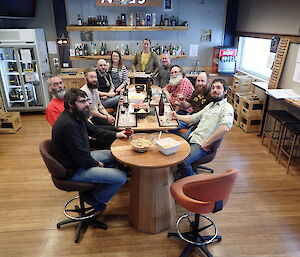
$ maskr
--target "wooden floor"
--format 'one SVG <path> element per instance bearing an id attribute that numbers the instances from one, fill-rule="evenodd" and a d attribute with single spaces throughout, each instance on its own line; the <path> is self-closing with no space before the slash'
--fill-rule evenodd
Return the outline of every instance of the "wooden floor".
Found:
<path id="1" fill-rule="evenodd" d="M 26 114 L 21 116 L 23 125 L 17 134 L 8 135 L 0 134 L 0 207 L 0 256 L 7 257 L 75 256 L 124 257 L 178 257 L 185 244 L 177 240 L 166 238 L 167 231 L 157 234 L 151 234 L 139 233 L 129 225 L 128 218 L 129 184 L 126 184 L 110 203 L 105 213 L 105 221 L 109 226 L 109 230 L 105 231 L 94 228 L 89 228 L 78 245 L 73 242 L 75 226 L 71 225 L 58 230 L 55 224 L 65 218 L 62 211 L 64 203 L 74 195 L 55 188 L 38 152 L 38 145 L 41 140 L 50 138 L 51 130 L 44 118 L 44 114 Z M 231 168 L 236 168 L 239 172 L 239 176 L 228 205 L 220 213 L 208 215 L 215 220 L 224 240 L 208 247 L 215 257 L 251 257 L 255 256 L 266 257 L 296 257 L 300 255 L 300 170 L 294 170 L 294 175 L 287 175 L 284 168 L 275 161 L 273 157 L 261 143 L 256 134 L 245 134 L 236 126 L 225 138 L 216 158 L 210 166 L 214 168 L 217 174 Z M 177 206 L 177 216 L 183 213 L 183 209 Z"/>

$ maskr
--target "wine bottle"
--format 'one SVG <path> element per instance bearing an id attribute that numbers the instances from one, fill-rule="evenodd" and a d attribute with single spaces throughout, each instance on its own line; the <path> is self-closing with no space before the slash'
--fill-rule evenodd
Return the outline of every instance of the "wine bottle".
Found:
<path id="1" fill-rule="evenodd" d="M 161 95 L 159 103 L 159 116 L 163 116 L 164 114 L 164 106 L 163 97 L 163 93 L 161 93 Z"/>
<path id="2" fill-rule="evenodd" d="M 161 26 L 165 26 L 164 25 L 163 15 L 161 15 L 160 21 L 159 25 Z"/>
<path id="3" fill-rule="evenodd" d="M 130 53 L 128 45 L 126 45 L 125 55 L 130 55 Z"/>

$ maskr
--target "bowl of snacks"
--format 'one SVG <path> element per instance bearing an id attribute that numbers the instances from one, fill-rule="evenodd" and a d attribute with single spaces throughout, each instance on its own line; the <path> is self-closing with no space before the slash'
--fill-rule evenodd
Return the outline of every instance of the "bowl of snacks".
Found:
<path id="1" fill-rule="evenodd" d="M 148 151 L 151 146 L 152 142 L 152 137 L 150 134 L 142 133 L 135 133 L 137 134 L 132 134 L 129 138 L 130 143 L 132 147 L 136 152 L 143 153 L 147 151 Z"/>
<path id="2" fill-rule="evenodd" d="M 172 138 L 168 137 L 167 138 L 159 139 L 161 140 L 156 140 L 155 142 L 160 152 L 161 152 L 165 155 L 169 155 L 173 154 L 177 152 L 180 146 L 180 142 L 179 142 Z"/>

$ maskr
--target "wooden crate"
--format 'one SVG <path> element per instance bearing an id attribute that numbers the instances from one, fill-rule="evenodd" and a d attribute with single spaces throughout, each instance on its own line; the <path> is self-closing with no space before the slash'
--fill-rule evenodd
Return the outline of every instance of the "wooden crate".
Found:
<path id="1" fill-rule="evenodd" d="M 253 92 L 254 88 L 254 86 L 252 84 L 253 79 L 247 75 L 234 75 L 233 80 L 233 89 L 237 92 Z"/>
<path id="2" fill-rule="evenodd" d="M 240 126 L 241 112 L 236 110 L 234 110 L 234 117 L 233 122 L 238 128 Z"/>
<path id="3" fill-rule="evenodd" d="M 263 102 L 259 99 L 255 98 L 244 98 L 242 103 L 242 107 L 241 111 L 244 116 L 249 117 L 261 117 L 262 115 L 263 106 Z"/>
<path id="4" fill-rule="evenodd" d="M 19 112 L 3 112 L 5 113 L 0 113 L 0 133 L 15 133 L 22 127 L 20 114 Z"/>
<path id="5" fill-rule="evenodd" d="M 233 107 L 234 105 L 234 98 L 229 96 L 227 96 L 227 102 L 231 104 Z"/>
<path id="6" fill-rule="evenodd" d="M 234 94 L 234 104 L 233 106 L 235 110 L 237 110 L 241 111 L 243 104 L 242 106 L 243 102 L 243 99 L 246 97 L 253 98 L 258 97 L 255 94 L 247 92 L 239 92 Z"/>
<path id="7" fill-rule="evenodd" d="M 229 97 L 234 98 L 234 94 L 236 93 L 232 86 L 229 86 L 227 92 L 227 97 Z"/>
<path id="8" fill-rule="evenodd" d="M 261 118 L 259 117 L 247 117 L 242 114 L 240 116 L 240 125 L 241 129 L 247 133 L 250 132 L 257 132 L 259 131 L 261 122 Z"/>

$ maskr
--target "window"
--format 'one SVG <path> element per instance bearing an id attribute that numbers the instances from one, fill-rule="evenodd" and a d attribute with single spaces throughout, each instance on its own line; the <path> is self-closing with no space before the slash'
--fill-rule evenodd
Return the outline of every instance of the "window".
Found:
<path id="1" fill-rule="evenodd" d="M 254 38 L 246 37 L 240 37 L 239 46 L 239 69 L 265 79 L 269 79 L 273 70 L 267 66 L 270 56 L 270 50 L 271 40 L 269 39 Z"/>

